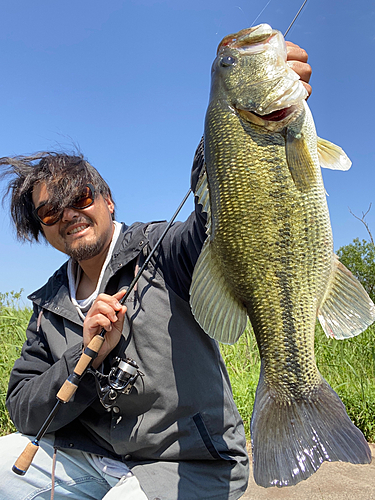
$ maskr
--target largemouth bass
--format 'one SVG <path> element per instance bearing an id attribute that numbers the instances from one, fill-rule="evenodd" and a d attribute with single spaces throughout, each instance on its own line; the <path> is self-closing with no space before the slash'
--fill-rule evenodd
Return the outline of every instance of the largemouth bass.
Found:
<path id="1" fill-rule="evenodd" d="M 331 227 L 320 166 L 345 170 L 352 164 L 341 148 L 317 137 L 313 120 L 305 99 L 307 94 L 299 78 L 286 64 L 286 47 L 282 34 L 263 24 L 224 38 L 212 67 L 211 93 L 205 121 L 204 144 L 205 170 L 199 181 L 196 194 L 208 215 L 207 238 L 195 268 L 190 292 L 192 310 L 201 327 L 212 337 L 222 342 L 233 343 L 240 337 L 250 319 L 261 355 L 261 371 L 251 423 L 255 481 L 264 487 L 294 485 L 317 470 L 324 460 L 370 463 L 371 455 L 366 439 L 350 420 L 340 399 L 318 371 L 314 356 L 314 332 L 317 315 L 327 335 L 340 339 L 357 335 L 375 320 L 374 305 L 361 285 L 334 255 Z"/>

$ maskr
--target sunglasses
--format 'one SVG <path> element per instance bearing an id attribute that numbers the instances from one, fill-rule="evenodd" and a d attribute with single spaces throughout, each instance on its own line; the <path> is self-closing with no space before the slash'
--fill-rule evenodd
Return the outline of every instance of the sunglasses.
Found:
<path id="1" fill-rule="evenodd" d="M 45 202 L 38 206 L 33 212 L 34 217 L 41 223 L 46 226 L 51 226 L 57 223 L 62 217 L 64 211 L 66 207 L 59 209 L 51 203 Z M 82 210 L 87 208 L 93 204 L 95 199 L 95 189 L 93 185 L 87 184 L 83 189 L 80 195 L 76 197 L 74 201 L 69 205 L 69 208 L 77 209 Z"/>

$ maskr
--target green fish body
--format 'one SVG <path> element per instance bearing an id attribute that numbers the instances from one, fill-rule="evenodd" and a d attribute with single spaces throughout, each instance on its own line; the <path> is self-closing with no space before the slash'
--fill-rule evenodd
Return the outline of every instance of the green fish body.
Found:
<path id="1" fill-rule="evenodd" d="M 340 399 L 318 372 L 314 355 L 314 333 L 317 314 L 326 333 L 339 339 L 359 334 L 375 319 L 374 306 L 362 286 L 338 260 L 333 252 L 332 233 L 320 167 L 348 169 L 351 163 L 340 148 L 317 137 L 312 116 L 305 101 L 306 93 L 296 74 L 286 65 L 286 47 L 282 35 L 267 25 L 261 25 L 226 37 L 219 46 L 218 54 L 213 64 L 210 100 L 206 116 L 204 139 L 205 170 L 195 191 L 208 215 L 207 239 L 195 269 L 191 289 L 191 306 L 196 319 L 207 333 L 221 342 L 232 343 L 238 339 L 250 318 L 261 356 L 261 372 L 251 424 L 255 481 L 264 487 L 292 485 L 310 476 L 324 460 L 337 460 L 368 464 L 371 460 L 370 450 L 362 434 L 351 422 Z"/>

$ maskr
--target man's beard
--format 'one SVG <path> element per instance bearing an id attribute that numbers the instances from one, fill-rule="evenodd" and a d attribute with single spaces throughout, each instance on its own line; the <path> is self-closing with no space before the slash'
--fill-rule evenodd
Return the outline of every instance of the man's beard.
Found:
<path id="1" fill-rule="evenodd" d="M 99 239 L 93 243 L 84 244 L 76 248 L 72 248 L 65 243 L 65 248 L 64 252 L 73 259 L 78 262 L 91 259 L 97 255 L 102 251 L 103 247 L 103 243 L 101 239 Z"/>
<path id="2" fill-rule="evenodd" d="M 65 240 L 65 247 L 64 252 L 73 259 L 78 262 L 91 259 L 97 255 L 103 250 L 104 244 L 103 237 L 99 237 L 96 241 L 87 243 L 83 243 L 74 248 L 72 248 Z M 92 220 L 88 217 L 84 217 L 82 214 L 81 217 L 67 225 L 68 227 L 74 224 L 81 223 L 79 222 L 86 223 L 92 225 Z M 68 228 L 64 227 L 60 233 L 64 238 L 64 234 Z"/>

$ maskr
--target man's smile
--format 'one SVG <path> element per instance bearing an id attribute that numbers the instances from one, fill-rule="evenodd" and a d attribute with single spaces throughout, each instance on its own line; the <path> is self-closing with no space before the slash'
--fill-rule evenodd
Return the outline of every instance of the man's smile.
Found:
<path id="1" fill-rule="evenodd" d="M 84 236 L 88 229 L 93 226 L 92 220 L 82 214 L 76 220 L 72 220 L 60 226 L 59 232 L 60 236 L 64 239 L 68 237 L 72 237 Z"/>
<path id="2" fill-rule="evenodd" d="M 81 223 L 81 224 L 72 228 L 67 231 L 66 233 L 69 237 L 69 235 L 73 235 L 83 231 L 91 226 L 87 223 Z"/>

